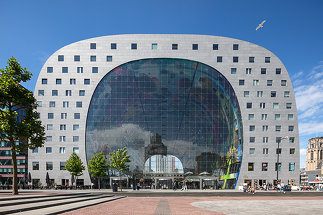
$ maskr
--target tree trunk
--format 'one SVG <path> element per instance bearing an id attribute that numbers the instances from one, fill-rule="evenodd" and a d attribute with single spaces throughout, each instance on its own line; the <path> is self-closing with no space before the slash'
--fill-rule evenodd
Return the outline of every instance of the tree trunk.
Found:
<path id="1" fill-rule="evenodd" d="M 120 181 L 119 179 L 120 186 L 120 190 L 122 193 L 122 180 L 121 171 L 119 172 L 120 176 Z"/>
<path id="2" fill-rule="evenodd" d="M 98 177 L 98 185 L 99 191 L 101 187 L 100 184 L 100 177 Z"/>
<path id="3" fill-rule="evenodd" d="M 13 172 L 13 176 L 12 193 L 14 195 L 18 195 L 18 185 L 17 168 L 17 161 L 16 156 L 15 141 L 12 139 L 10 139 L 11 146 L 12 158 Z"/>

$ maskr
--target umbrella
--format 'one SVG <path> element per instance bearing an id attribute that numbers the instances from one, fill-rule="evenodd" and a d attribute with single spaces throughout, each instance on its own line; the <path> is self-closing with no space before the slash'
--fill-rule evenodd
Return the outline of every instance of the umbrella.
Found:
<path id="1" fill-rule="evenodd" d="M 50 183 L 50 180 L 48 172 L 46 174 L 46 183 L 48 187 Z"/>
<path id="2" fill-rule="evenodd" d="M 195 173 L 188 171 L 190 172 L 187 172 L 183 175 L 193 175 Z"/>
<path id="3" fill-rule="evenodd" d="M 207 172 L 203 172 L 199 174 L 200 176 L 205 175 L 209 175 L 209 173 Z"/>
<path id="4" fill-rule="evenodd" d="M 28 177 L 28 181 L 29 183 L 32 182 L 31 173 L 29 171 Z"/>

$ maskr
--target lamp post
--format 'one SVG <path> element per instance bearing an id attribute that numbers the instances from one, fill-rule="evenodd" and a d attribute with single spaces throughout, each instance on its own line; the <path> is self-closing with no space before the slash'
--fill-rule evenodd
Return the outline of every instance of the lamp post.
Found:
<path id="1" fill-rule="evenodd" d="M 278 146 L 276 154 L 277 152 L 277 162 L 276 166 L 277 178 L 276 177 L 277 184 L 278 186 L 279 174 L 279 157 L 280 151 L 279 153 L 280 145 L 281 141 L 284 140 L 289 139 L 289 137 L 287 136 L 283 137 L 279 137 L 276 139 Z"/>

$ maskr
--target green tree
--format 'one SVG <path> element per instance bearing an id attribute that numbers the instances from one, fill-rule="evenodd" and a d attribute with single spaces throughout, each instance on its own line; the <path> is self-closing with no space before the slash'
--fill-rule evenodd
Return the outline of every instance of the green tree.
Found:
<path id="1" fill-rule="evenodd" d="M 38 112 L 36 111 L 37 105 L 36 100 L 33 95 L 33 93 L 20 85 L 21 82 L 25 82 L 31 79 L 32 73 L 26 68 L 22 68 L 19 62 L 13 57 L 7 61 L 7 65 L 4 69 L 0 69 L 0 140 L 9 142 L 11 146 L 13 169 L 13 180 L 12 193 L 17 196 L 18 192 L 17 163 L 16 156 L 18 152 L 27 153 L 28 148 L 31 149 L 42 147 L 45 141 L 45 135 L 44 128 L 38 118 Z"/>
<path id="2" fill-rule="evenodd" d="M 110 156 L 109 161 L 110 159 L 110 164 L 108 164 L 108 166 L 119 171 L 120 180 L 119 181 L 121 192 L 122 190 L 122 172 L 129 171 L 129 166 L 127 163 L 131 162 L 130 157 L 130 155 L 127 155 L 127 150 L 125 146 L 123 149 L 118 149 L 118 150 L 116 153 L 114 149 L 114 151 L 109 153 Z"/>
<path id="3" fill-rule="evenodd" d="M 85 170 L 85 165 L 84 167 L 83 163 L 78 155 L 77 155 L 74 151 L 66 162 L 65 166 L 66 170 L 70 172 L 71 175 L 75 177 L 75 181 L 77 182 L 77 178 L 82 175 L 84 170 Z"/>
<path id="4" fill-rule="evenodd" d="M 92 175 L 93 176 L 98 178 L 98 186 L 99 190 L 101 188 L 100 183 L 100 181 L 101 177 L 105 177 L 107 175 L 106 172 L 107 172 L 109 167 L 108 166 L 107 161 L 103 153 L 104 152 L 100 152 L 91 157 L 91 159 L 88 164 L 88 169 L 89 171 Z"/>

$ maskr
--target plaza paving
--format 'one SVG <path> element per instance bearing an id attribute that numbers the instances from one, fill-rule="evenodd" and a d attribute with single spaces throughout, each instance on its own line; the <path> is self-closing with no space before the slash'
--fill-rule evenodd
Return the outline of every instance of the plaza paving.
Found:
<path id="1" fill-rule="evenodd" d="M 9 191 L 4 192 L 0 191 L 0 214 L 64 214 L 68 215 L 93 214 L 137 215 L 166 215 L 170 214 L 175 215 L 187 215 L 191 214 L 204 215 L 214 214 L 218 215 L 223 214 L 229 215 L 260 214 L 264 215 L 267 214 L 322 214 L 323 208 L 323 192 L 290 192 L 282 193 L 273 191 L 263 192 L 258 192 L 254 195 L 237 191 L 195 190 L 189 190 L 188 192 L 167 190 L 141 190 L 137 191 L 125 190 L 122 192 L 114 193 L 109 190 L 37 190 L 33 191 L 21 191 L 20 195 L 16 196 L 12 196 Z"/>

